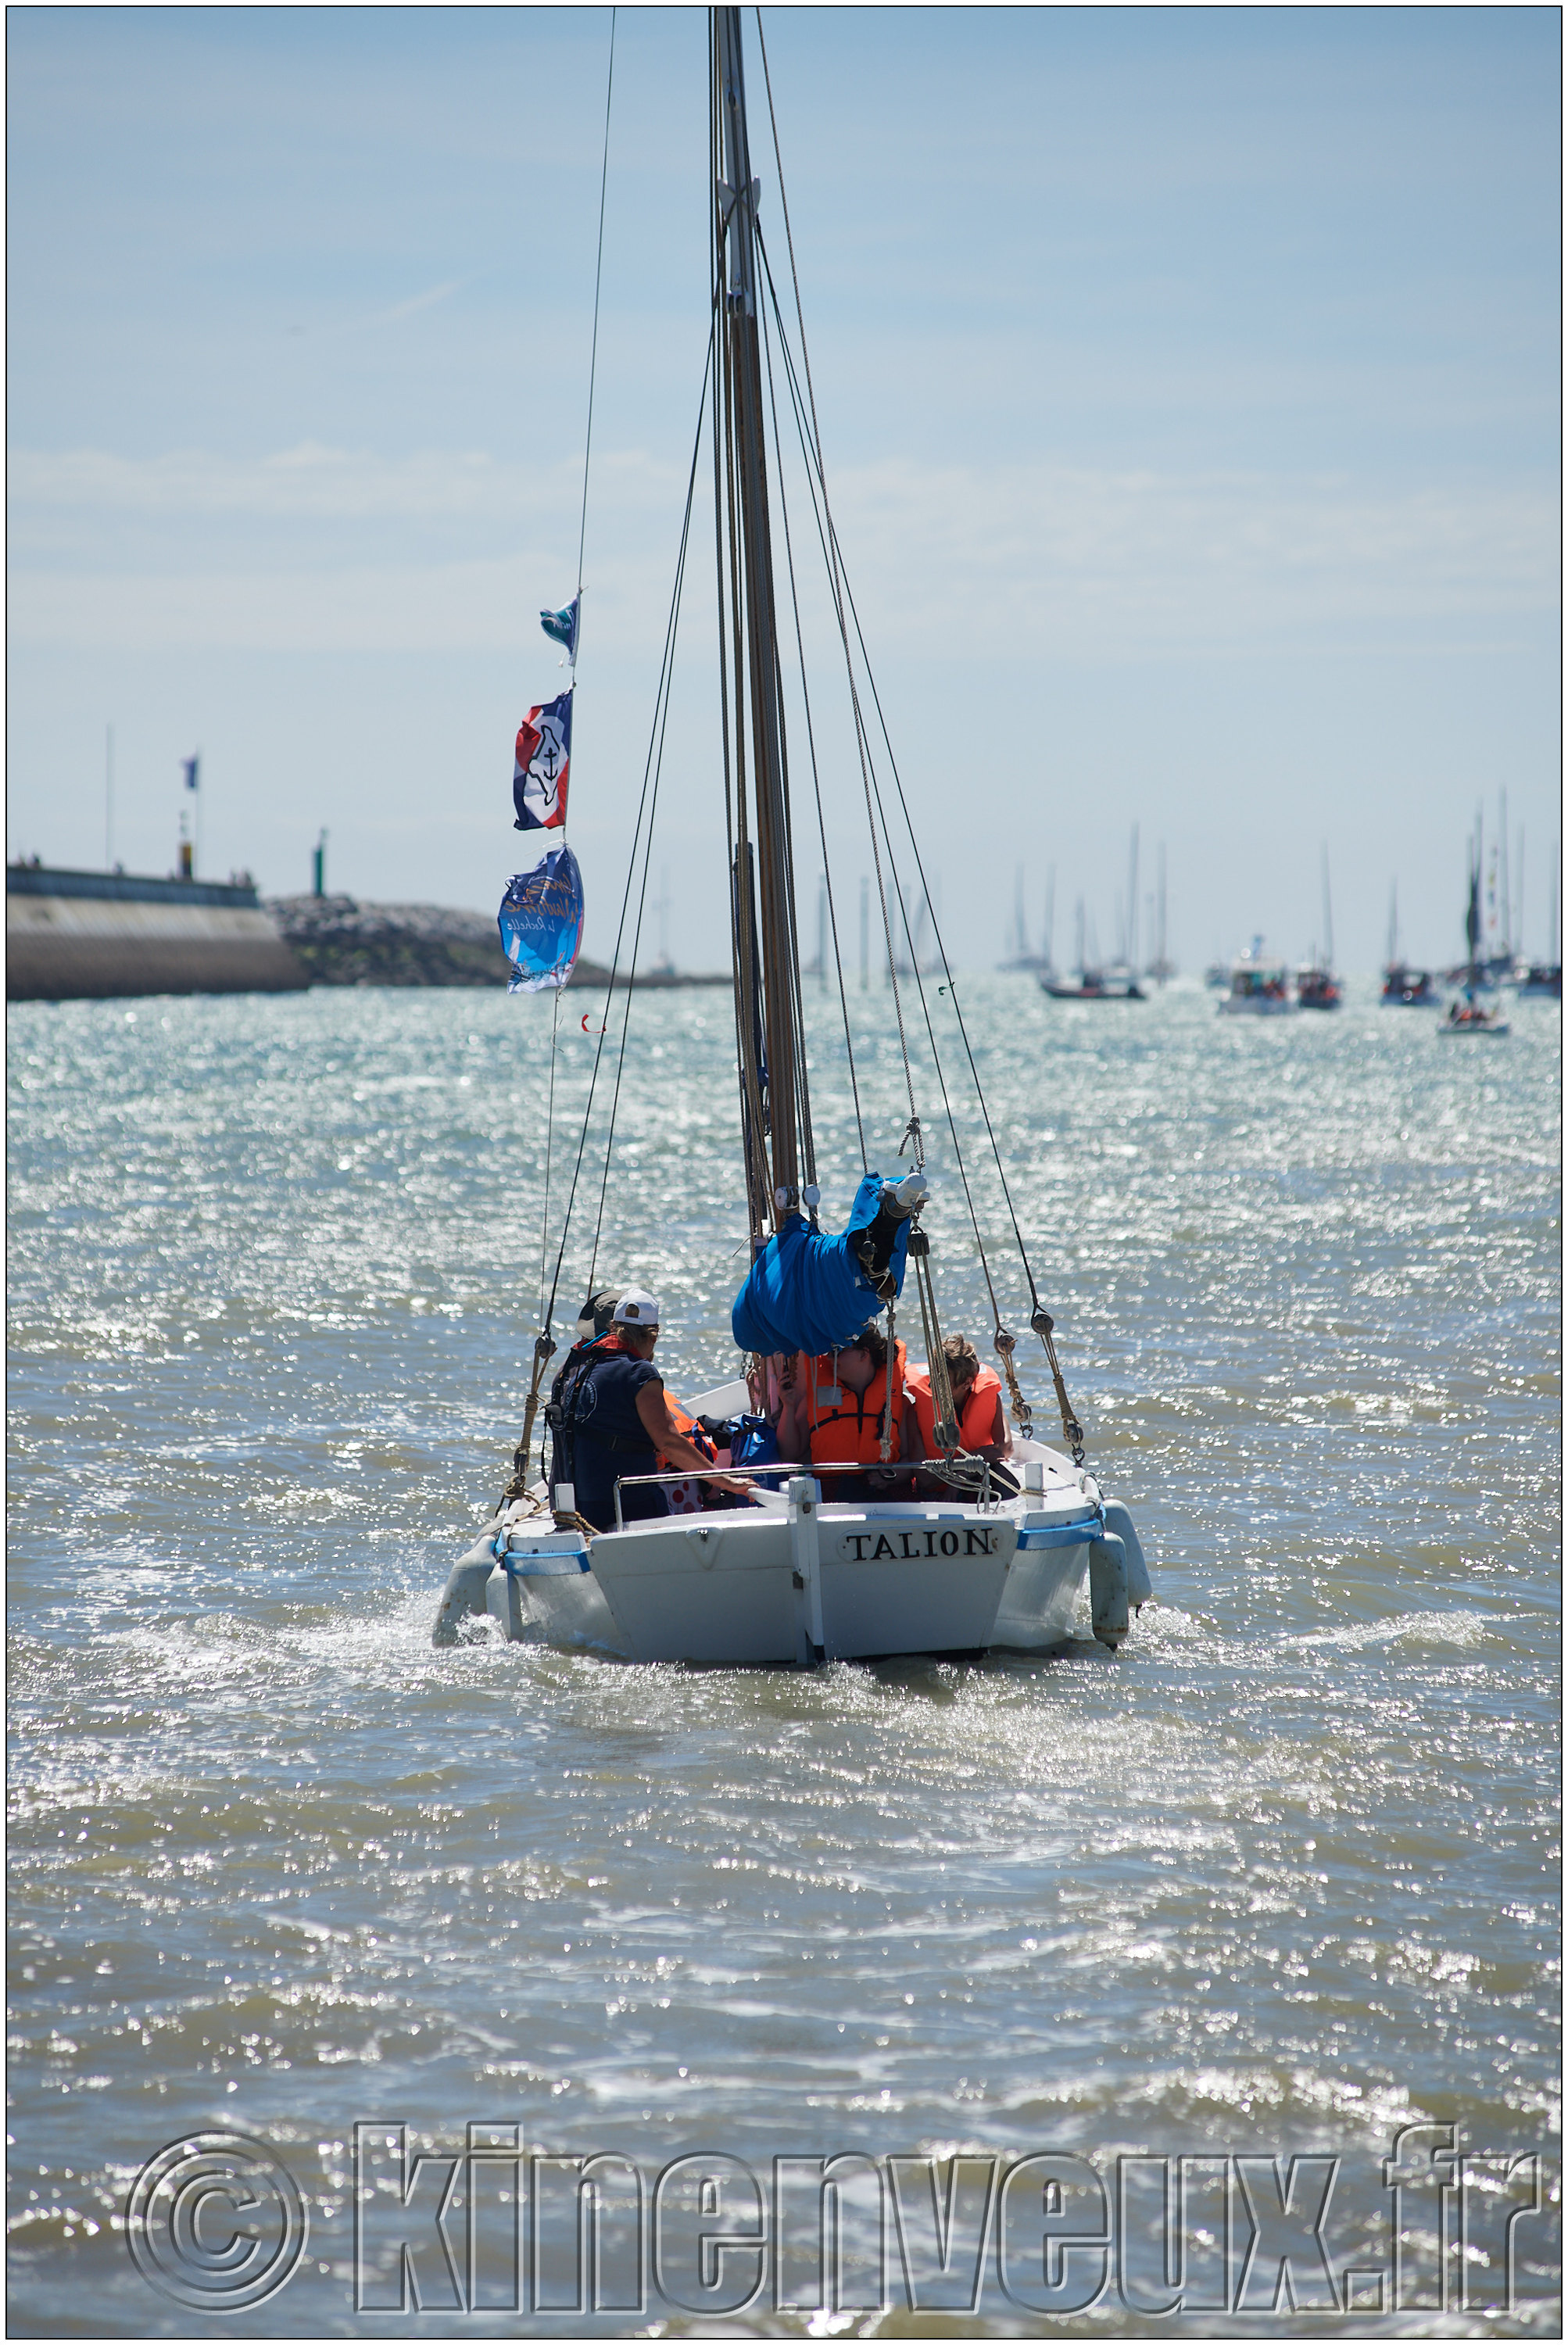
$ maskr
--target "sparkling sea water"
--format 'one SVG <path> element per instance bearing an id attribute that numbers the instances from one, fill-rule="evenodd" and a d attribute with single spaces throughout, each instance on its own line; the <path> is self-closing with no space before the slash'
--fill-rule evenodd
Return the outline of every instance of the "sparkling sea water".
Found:
<path id="1" fill-rule="evenodd" d="M 1094 1471 L 1139 1522 L 1156 1592 L 1115 1660 L 1081 1633 L 1061 1657 L 778 1670 L 636 1666 L 492 1640 L 431 1648 L 441 1587 L 506 1479 L 537 1320 L 551 1002 L 480 991 L 317 990 L 304 996 L 15 1006 L 10 1026 L 12 2333 L 1179 2333 L 1307 2330 L 1553 2333 L 1556 2119 L 1560 1010 L 1521 1001 L 1508 1040 L 1446 1040 L 1431 1014 L 1380 1010 L 1365 981 L 1340 1015 L 1228 1020 L 1191 984 L 1137 1005 L 1062 1006 L 1001 975 L 965 981 L 976 1058 Z M 637 999 L 596 1269 L 663 1298 L 660 1367 L 683 1399 L 735 1372 L 727 1323 L 746 1242 L 728 996 L 719 990 Z M 723 2223 L 773 2248 L 677 2255 L 636 2309 L 569 2320 L 541 2259 L 519 2313 L 466 2267 L 463 2170 L 448 2210 L 455 2278 L 410 2167 L 411 2313 L 378 2314 L 402 2234 L 385 2181 L 399 2125 L 408 2157 L 491 2146 L 630 2161 L 653 2200 L 671 2162 L 701 2152 Z M 286 2285 L 219 2322 L 232 2202 L 201 2215 L 183 2297 L 145 2279 L 127 2254 L 127 2194 L 154 2153 L 204 2130 L 268 2144 L 295 2178 L 310 2242 Z M 1065 2154 L 1065 2204 L 1123 2226 L 1097 2304 L 1062 2322 L 999 2284 L 997 2206 L 970 2309 L 963 2262 L 996 2177 L 1036 2152 Z M 891 2188 L 884 2290 L 811 2295 L 773 2161 L 860 2152 Z M 918 1068 L 943 1321 L 988 1353 L 991 1323 L 938 1094 Z M 1060 1434 L 983 1134 L 955 1082 L 953 1112 L 1039 1428 Z M 847 1206 L 860 1169 L 835 1002 L 809 987 L 825 1215 Z M 907 1116 L 886 990 L 850 994 L 871 1162 L 892 1171 Z M 593 1048 L 575 994 L 561 1007 L 551 1216 L 558 1218 Z M 1166 2320 L 1152 2208 L 1173 2174 L 1187 2183 L 1182 2299 Z M 555 1324 L 569 1332 L 585 1287 L 600 1158 L 591 1137 Z M 354 2269 L 355 2124 L 375 2198 Z M 1440 2269 L 1435 2227 L 1458 2207 L 1466 2152 L 1468 2233 Z M 551 2167 L 521 2167 L 544 2239 Z M 932 992 L 939 1044 L 956 1076 L 950 1005 Z"/>

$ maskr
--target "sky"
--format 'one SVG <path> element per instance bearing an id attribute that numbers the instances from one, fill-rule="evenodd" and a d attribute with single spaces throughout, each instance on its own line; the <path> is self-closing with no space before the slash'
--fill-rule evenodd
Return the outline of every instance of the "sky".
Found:
<path id="1" fill-rule="evenodd" d="M 1338 964 L 1362 972 L 1382 961 L 1396 883 L 1401 949 L 1439 964 L 1461 957 L 1467 846 L 1480 807 L 1492 840 L 1502 791 L 1525 949 L 1544 952 L 1559 814 L 1560 19 L 1554 8 L 769 9 L 762 14 L 833 513 L 954 965 L 984 968 L 1007 949 L 1020 878 L 1033 945 L 1050 886 L 1057 961 L 1070 959 L 1077 901 L 1102 951 L 1115 947 L 1136 824 L 1141 924 L 1164 848 L 1170 951 L 1189 972 L 1258 934 L 1292 959 L 1322 940 L 1325 847 Z M 567 681 L 535 615 L 575 586 L 610 27 L 607 9 L 14 8 L 8 11 L 9 850 L 81 868 L 171 868 L 183 805 L 179 760 L 201 753 L 199 868 L 300 891 L 324 827 L 329 885 L 361 898 L 491 909 L 544 842 L 511 829 L 512 741 L 523 712 Z M 589 899 L 585 950 L 607 959 L 649 737 L 707 350 L 708 202 L 703 12 L 622 7 L 616 24 L 569 831 Z M 697 496 L 652 867 L 670 952 L 688 969 L 728 962 L 710 502 Z M 853 904 L 870 858 L 846 698 L 802 492 L 786 471 L 834 881 Z M 777 271 L 788 266 L 755 25 L 746 14 L 747 73 L 763 228 Z M 803 934 L 815 939 L 819 854 L 799 849 Z M 802 724 L 793 724 L 797 827 L 811 819 Z"/>

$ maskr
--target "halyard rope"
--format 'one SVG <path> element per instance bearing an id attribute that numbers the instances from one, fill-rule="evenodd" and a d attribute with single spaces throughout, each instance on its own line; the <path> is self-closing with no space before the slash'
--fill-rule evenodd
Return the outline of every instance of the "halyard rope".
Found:
<path id="1" fill-rule="evenodd" d="M 1077 1464 L 1082 1460 L 1083 1432 L 1069 1402 L 1052 1338 L 1054 1324 L 1041 1301 L 1022 1234 L 978 1072 L 914 831 L 874 677 L 871 671 L 858 614 L 830 513 L 801 299 L 764 36 L 759 8 L 757 12 L 759 50 L 762 59 L 799 337 L 806 392 L 805 407 L 809 410 L 810 439 L 815 451 L 815 464 L 808 459 L 808 474 L 815 513 L 819 487 L 822 508 L 818 519 L 850 675 L 850 685 L 878 885 L 907 1087 L 910 1091 L 912 1132 L 918 1162 L 921 1161 L 919 1126 L 914 1112 L 907 1044 L 892 949 L 891 928 L 877 836 L 877 821 L 871 809 L 873 789 L 880 807 L 881 792 L 872 780 L 859 695 L 850 656 L 845 606 L 847 603 L 867 675 L 915 860 L 916 867 L 941 957 L 948 996 L 952 1001 L 977 1099 L 985 1125 L 1022 1265 L 1030 1292 L 1032 1306 L 1031 1325 L 1041 1337 L 1056 1391 L 1064 1428 Z M 993 1308 L 995 1346 L 1003 1364 L 1009 1392 L 1011 1412 L 1026 1436 L 1032 1430 L 1031 1414 L 1017 1382 L 1013 1355 L 1015 1340 L 1002 1323 L 966 1174 L 964 1186 L 973 1230 Z M 915 982 L 920 994 L 954 1146 L 958 1150 L 956 1132 L 936 1050 L 907 914 L 894 864 L 892 869 Z M 759 228 L 758 241 L 779 330 L 781 350 L 803 442 L 805 437 L 804 418 L 768 256 Z M 881 815 L 885 834 L 887 817 Z"/>

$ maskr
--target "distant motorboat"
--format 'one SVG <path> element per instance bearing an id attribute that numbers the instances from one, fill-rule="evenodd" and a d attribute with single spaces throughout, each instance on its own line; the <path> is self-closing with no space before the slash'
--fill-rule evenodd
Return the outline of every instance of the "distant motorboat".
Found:
<path id="1" fill-rule="evenodd" d="M 1289 991 L 1288 971 L 1284 962 L 1264 955 L 1262 938 L 1255 938 L 1252 946 L 1232 963 L 1229 990 L 1217 1006 L 1221 1014 L 1267 1016 L 1293 1013 L 1299 1006 Z"/>
<path id="2" fill-rule="evenodd" d="M 1441 1008 L 1441 998 L 1433 985 L 1430 972 L 1400 962 L 1390 963 L 1384 970 L 1380 1000 L 1383 1006 Z"/>
<path id="3" fill-rule="evenodd" d="M 1343 994 L 1340 980 L 1326 968 L 1308 962 L 1299 966 L 1296 972 L 1296 995 L 1298 1007 L 1303 1010 L 1331 1010 L 1342 1007 Z"/>
<path id="4" fill-rule="evenodd" d="M 1439 1030 L 1445 1034 L 1506 1036 L 1510 1031 L 1509 1023 L 1498 1009 L 1486 1007 L 1472 998 L 1462 996 L 1451 1002 Z"/>
<path id="5" fill-rule="evenodd" d="M 1069 1001 L 1147 1000 L 1140 988 L 1135 974 L 1129 970 L 1083 969 L 1074 978 L 1041 977 L 1042 990 L 1052 999 Z"/>

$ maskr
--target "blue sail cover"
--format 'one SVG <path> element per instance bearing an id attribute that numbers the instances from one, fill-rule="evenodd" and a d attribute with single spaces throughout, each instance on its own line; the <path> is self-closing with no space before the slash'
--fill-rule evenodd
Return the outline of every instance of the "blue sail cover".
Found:
<path id="1" fill-rule="evenodd" d="M 498 915 L 500 936 L 513 969 L 509 992 L 557 989 L 568 982 L 581 940 L 585 909 L 580 871 L 571 850 L 564 846 L 546 854 L 533 871 L 512 878 Z"/>
<path id="2" fill-rule="evenodd" d="M 806 1219 L 797 1213 L 786 1221 L 758 1256 L 732 1309 L 732 1331 L 738 1348 L 765 1355 L 803 1351 L 814 1355 L 846 1348 L 869 1320 L 884 1307 L 852 1249 L 852 1240 L 876 1219 L 883 1181 L 874 1171 L 861 1180 L 847 1231 L 834 1237 L 813 1234 Z M 910 1224 L 906 1219 L 898 1228 L 890 1264 L 897 1291 L 901 1294 Z"/>

